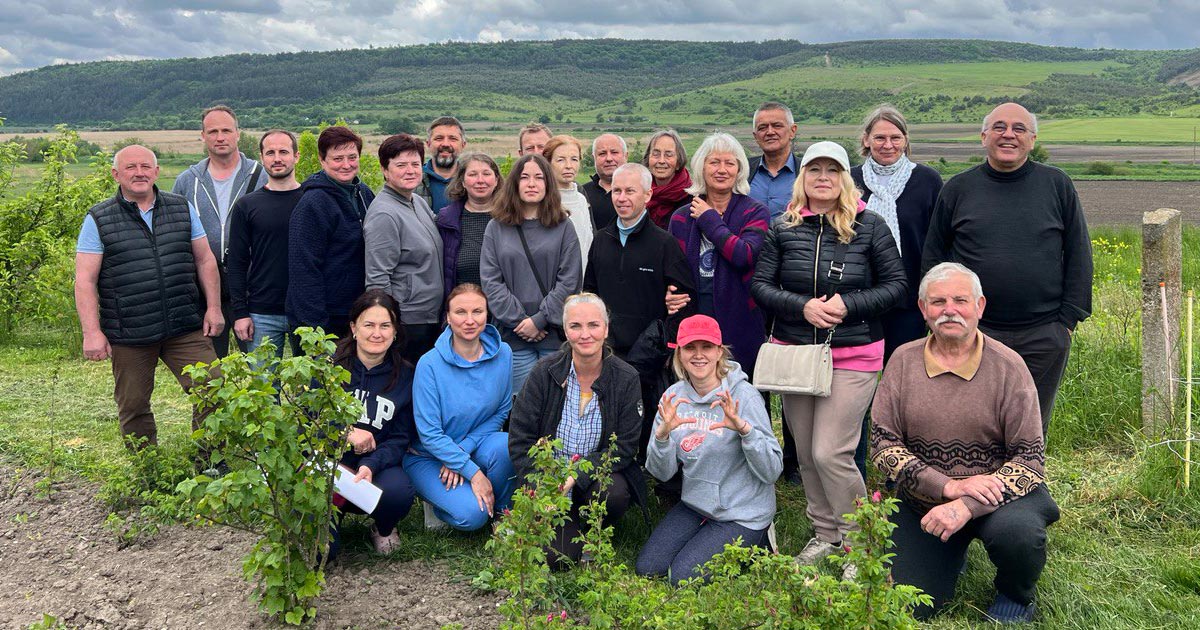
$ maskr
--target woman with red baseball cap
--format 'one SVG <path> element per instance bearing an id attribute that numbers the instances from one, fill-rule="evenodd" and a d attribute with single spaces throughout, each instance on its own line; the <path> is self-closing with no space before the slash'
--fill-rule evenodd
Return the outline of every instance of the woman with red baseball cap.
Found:
<path id="1" fill-rule="evenodd" d="M 782 469 L 782 450 L 772 430 L 770 419 L 761 396 L 722 341 L 722 333 L 715 318 L 697 314 L 680 322 L 672 365 L 680 381 L 668 388 L 662 397 L 647 450 L 646 469 L 659 480 L 666 481 L 682 470 L 682 500 L 671 509 L 652 533 L 636 560 L 638 575 L 668 576 L 673 584 L 702 574 L 703 565 L 740 537 L 745 545 L 764 545 L 776 508 L 774 484 Z"/>

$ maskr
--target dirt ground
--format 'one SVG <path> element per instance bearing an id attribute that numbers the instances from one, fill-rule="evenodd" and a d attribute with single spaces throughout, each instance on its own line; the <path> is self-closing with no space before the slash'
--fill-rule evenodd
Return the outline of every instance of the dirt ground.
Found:
<path id="1" fill-rule="evenodd" d="M 241 557 L 253 543 L 247 535 L 218 528 L 171 527 L 142 545 L 119 550 L 115 537 L 102 528 L 108 511 L 95 499 L 96 486 L 78 481 L 57 485 L 51 501 L 35 497 L 34 480 L 0 464 L 0 629 L 25 629 L 47 613 L 77 629 L 119 629 L 274 628 L 247 597 L 251 589 L 241 576 Z M 488 629 L 498 627 L 497 597 L 477 595 L 461 582 L 451 581 L 447 568 L 424 562 L 390 562 L 382 559 L 365 568 L 338 566 L 329 571 L 326 590 L 318 603 L 319 617 L 310 627 L 322 630 L 346 628 L 439 628 L 447 624 L 461 624 L 462 629 Z"/>
<path id="2" fill-rule="evenodd" d="M 1186 223 L 1200 226 L 1200 182 L 1111 181 L 1076 181 L 1075 185 L 1081 199 L 1089 225 L 1140 225 L 1143 213 L 1161 208 L 1172 208 L 1180 210 Z"/>

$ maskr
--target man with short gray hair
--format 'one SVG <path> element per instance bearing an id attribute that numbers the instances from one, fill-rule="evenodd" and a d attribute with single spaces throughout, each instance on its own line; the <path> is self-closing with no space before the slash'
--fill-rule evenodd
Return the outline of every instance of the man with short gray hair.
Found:
<path id="1" fill-rule="evenodd" d="M 1059 509 L 1044 486 L 1044 449 L 1037 390 L 1022 357 L 977 328 L 986 305 L 978 276 L 958 263 L 940 263 L 925 275 L 919 288 L 919 306 L 932 335 L 903 345 L 894 352 L 874 397 L 871 445 L 873 463 L 895 486 L 901 505 L 892 517 L 894 550 L 892 574 L 897 583 L 917 586 L 933 598 L 932 607 L 918 607 L 919 617 L 933 615 L 952 598 L 971 540 L 981 539 L 996 570 L 996 596 L 987 616 L 1002 623 L 1032 621 L 1036 586 L 1046 561 L 1046 528 L 1059 519 Z"/>
<path id="2" fill-rule="evenodd" d="M 583 283 L 583 290 L 597 293 L 610 309 L 609 342 L 615 353 L 632 364 L 642 377 L 644 421 L 640 450 L 643 460 L 659 398 L 667 383 L 661 378 L 666 366 L 667 352 L 665 344 L 673 339 L 679 321 L 694 313 L 694 299 L 678 312 L 669 316 L 664 298 L 669 286 L 677 287 L 675 294 L 694 294 L 692 274 L 682 251 L 672 236 L 649 219 L 646 205 L 652 193 L 653 178 L 649 170 L 640 163 L 625 163 L 613 171 L 611 193 L 617 220 L 597 232 L 590 248 Z M 663 333 L 656 336 L 658 322 L 665 322 Z"/>
<path id="3" fill-rule="evenodd" d="M 1074 328 L 1090 315 L 1093 266 L 1090 240 L 1081 202 L 1070 179 L 1062 170 L 1028 159 L 1037 137 L 1036 117 L 1018 103 L 1004 103 L 985 117 L 981 138 L 988 157 L 983 163 L 953 177 L 942 189 L 935 204 L 922 258 L 923 272 L 944 261 L 959 262 L 979 274 L 983 289 L 995 303 L 979 323 L 984 332 L 1013 349 L 1024 359 L 1037 387 L 1043 435 L 1048 429 L 1056 394 L 1064 373 Z"/>
<path id="4" fill-rule="evenodd" d="M 797 176 L 800 157 L 793 152 L 793 143 L 798 127 L 789 108 L 779 102 L 766 102 L 759 106 L 753 117 L 753 137 L 764 154 L 749 158 L 749 170 L 750 196 L 768 207 L 773 222 L 782 216 L 791 198 L 793 187 Z"/>
<path id="5" fill-rule="evenodd" d="M 595 170 L 590 182 L 580 187 L 586 197 L 592 214 L 592 222 L 596 230 L 602 229 L 616 220 L 611 191 L 613 174 L 616 169 L 627 162 L 628 150 L 625 140 L 616 134 L 605 133 L 596 137 L 592 144 L 592 153 Z"/>
<path id="6" fill-rule="evenodd" d="M 224 328 L 220 297 L 220 280 L 216 262 L 199 216 L 183 197 L 156 189 L 159 168 L 155 154 L 144 146 L 130 145 L 114 154 L 112 174 L 118 185 L 116 195 L 91 207 L 86 215 L 77 241 L 75 299 L 82 330 L 84 358 L 95 362 L 111 357 L 120 431 L 128 447 L 139 448 L 157 443 L 157 429 L 151 406 L 155 367 L 161 359 L 186 391 L 192 383 L 182 370 L 188 364 L 216 361 L 210 337 Z M 201 309 L 196 281 L 198 275 L 208 308 Z M 193 429 L 197 428 L 204 414 L 193 409 Z"/>

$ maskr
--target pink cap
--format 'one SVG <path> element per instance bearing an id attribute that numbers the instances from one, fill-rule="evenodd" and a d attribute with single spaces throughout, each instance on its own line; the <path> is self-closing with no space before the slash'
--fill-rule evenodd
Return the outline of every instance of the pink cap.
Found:
<path id="1" fill-rule="evenodd" d="M 676 346 L 684 346 L 694 341 L 701 340 L 708 341 L 716 345 L 722 345 L 722 337 L 720 328 L 716 320 L 706 315 L 695 315 L 685 319 L 679 324 L 676 341 Z"/>

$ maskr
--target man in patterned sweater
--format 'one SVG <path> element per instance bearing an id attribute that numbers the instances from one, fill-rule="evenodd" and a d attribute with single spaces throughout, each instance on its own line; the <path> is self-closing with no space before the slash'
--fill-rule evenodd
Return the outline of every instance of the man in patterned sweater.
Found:
<path id="1" fill-rule="evenodd" d="M 1059 518 L 1059 510 L 1044 485 L 1044 451 L 1037 391 L 1023 360 L 1012 350 L 977 330 L 986 303 L 977 275 L 958 263 L 941 263 L 930 270 L 920 283 L 918 304 L 933 335 L 901 346 L 891 358 L 874 399 L 871 442 L 873 463 L 892 481 L 902 502 L 895 522 L 893 576 L 897 583 L 916 585 L 933 597 L 933 606 L 918 608 L 918 616 L 932 616 L 951 598 L 971 540 L 981 539 L 996 570 L 996 598 L 987 615 L 998 622 L 1026 622 L 1033 619 L 1036 584 L 1046 561 L 1046 528 Z"/>

